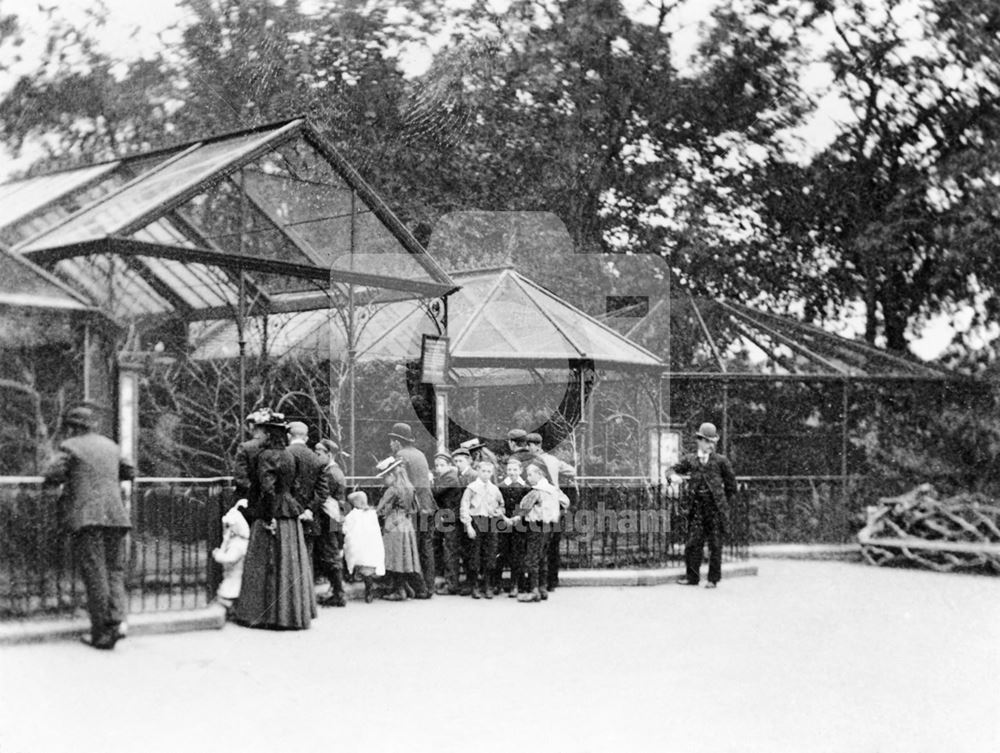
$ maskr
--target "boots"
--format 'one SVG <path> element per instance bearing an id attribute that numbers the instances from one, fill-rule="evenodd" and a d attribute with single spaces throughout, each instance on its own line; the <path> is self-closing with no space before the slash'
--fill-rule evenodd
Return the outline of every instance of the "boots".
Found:
<path id="1" fill-rule="evenodd" d="M 391 601 L 405 601 L 408 597 L 405 586 L 405 582 L 401 580 L 398 575 L 391 576 L 389 592 L 385 593 L 382 598 Z"/>
<path id="2" fill-rule="evenodd" d="M 482 591 L 484 598 L 488 599 L 492 599 L 494 595 L 493 588 L 490 582 L 490 578 L 488 576 L 484 578 Z"/>
<path id="3" fill-rule="evenodd" d="M 364 596 L 364 601 L 369 604 L 373 602 L 374 598 L 374 585 L 372 576 L 368 575 L 363 576 L 365 589 Z"/>
<path id="4" fill-rule="evenodd" d="M 534 602 L 540 602 L 541 598 L 540 593 L 538 588 L 535 588 L 530 591 L 520 594 L 517 598 L 518 601 L 523 603 Z"/>

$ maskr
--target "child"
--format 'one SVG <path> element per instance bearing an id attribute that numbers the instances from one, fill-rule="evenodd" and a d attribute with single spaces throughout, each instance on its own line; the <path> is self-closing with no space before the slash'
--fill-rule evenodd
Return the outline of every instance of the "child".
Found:
<path id="1" fill-rule="evenodd" d="M 460 503 L 464 490 L 464 485 L 460 482 L 456 468 L 452 463 L 451 455 L 445 452 L 439 452 L 434 459 L 434 468 L 435 480 L 433 491 L 438 508 L 438 524 L 436 534 L 440 540 L 442 551 L 440 560 L 443 564 L 445 582 L 437 587 L 437 594 L 460 594 L 459 580 L 460 572 L 460 558 L 463 536 L 458 526 Z"/>
<path id="2" fill-rule="evenodd" d="M 416 591 L 413 586 L 419 578 L 422 583 L 416 531 L 412 521 L 417 510 L 416 493 L 401 460 L 390 457 L 378 463 L 376 476 L 382 477 L 386 488 L 375 512 L 384 520 L 382 537 L 385 551 L 385 566 L 389 590 L 382 598 L 392 601 L 402 601 L 415 595 Z"/>
<path id="3" fill-rule="evenodd" d="M 484 597 L 490 600 L 493 596 L 493 572 L 497 551 L 497 535 L 498 523 L 503 519 L 504 503 L 500 490 L 492 481 L 494 470 L 493 463 L 483 460 L 475 464 L 478 478 L 468 486 L 462 496 L 460 508 L 460 519 L 468 537 L 468 572 L 472 587 L 472 598 L 477 599 Z"/>
<path id="4" fill-rule="evenodd" d="M 227 616 L 231 613 L 233 605 L 240 593 L 243 573 L 244 561 L 249 542 L 250 528 L 241 510 L 247 506 L 247 500 L 241 498 L 222 516 L 223 532 L 222 544 L 212 551 L 213 560 L 223 566 L 223 579 L 217 591 L 218 602 L 226 608 Z"/>
<path id="5" fill-rule="evenodd" d="M 513 520 L 514 524 L 526 530 L 526 547 L 524 565 L 526 571 L 528 591 L 518 595 L 518 602 L 536 602 L 548 599 L 547 580 L 547 547 L 552 526 L 559 521 L 560 510 L 568 505 L 568 498 L 559 489 L 548 482 L 544 465 L 539 461 L 532 460 L 525 468 L 526 480 L 532 489 L 523 497 Z"/>
<path id="6" fill-rule="evenodd" d="M 500 532 L 498 538 L 498 554 L 497 563 L 494 573 L 494 584 L 500 586 L 503 569 L 509 568 L 511 581 L 509 596 L 514 599 L 519 595 L 523 579 L 525 544 L 525 532 L 511 525 L 505 525 Z M 506 462 L 506 474 L 499 485 L 504 502 L 504 515 L 508 520 L 514 516 L 520 505 L 521 500 L 530 489 L 522 476 L 522 463 L 516 456 L 510 456 Z"/>
<path id="7" fill-rule="evenodd" d="M 348 571 L 363 578 L 365 586 L 365 603 L 371 603 L 374 598 L 373 577 L 385 575 L 385 551 L 376 511 L 369 505 L 367 495 L 359 490 L 348 495 L 347 500 L 352 507 L 343 522 L 344 548 Z"/>

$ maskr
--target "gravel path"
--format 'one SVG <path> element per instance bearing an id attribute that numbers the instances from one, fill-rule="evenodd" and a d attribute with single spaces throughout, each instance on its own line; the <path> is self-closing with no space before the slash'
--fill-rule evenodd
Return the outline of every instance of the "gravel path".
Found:
<path id="1" fill-rule="evenodd" d="M 949 753 L 1000 751 L 1000 577 L 947 575 L 834 562 L 758 561 L 759 576 L 724 580 L 717 590 L 681 587 L 560 589 L 543 605 L 439 596 L 430 602 L 351 604 L 345 609 L 325 609 L 308 632 L 279 633 L 228 626 L 221 631 L 129 638 L 110 654 L 70 643 L 0 647 L 0 753 L 265 751 L 464 752 L 663 751 Z"/>

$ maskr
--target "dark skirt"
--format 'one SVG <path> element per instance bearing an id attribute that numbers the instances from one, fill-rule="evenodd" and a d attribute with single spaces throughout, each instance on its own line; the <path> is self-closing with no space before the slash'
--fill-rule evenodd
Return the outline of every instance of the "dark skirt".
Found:
<path id="1" fill-rule="evenodd" d="M 384 523 L 383 538 L 385 553 L 385 568 L 387 572 L 408 573 L 420 573 L 421 569 L 418 551 L 417 537 L 412 520 L 408 514 L 399 510 L 392 510 L 387 516 Z"/>
<path id="2" fill-rule="evenodd" d="M 300 521 L 295 518 L 279 518 L 275 535 L 267 529 L 264 521 L 256 520 L 253 524 L 245 558 L 241 592 L 232 616 L 237 622 L 252 627 L 283 629 L 304 629 L 309 627 L 311 619 L 316 617 L 317 609 L 313 580 L 313 574 Z"/>

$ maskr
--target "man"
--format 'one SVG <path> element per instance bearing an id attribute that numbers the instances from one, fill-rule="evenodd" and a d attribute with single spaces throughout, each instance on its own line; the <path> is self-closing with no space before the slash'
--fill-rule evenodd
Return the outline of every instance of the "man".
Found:
<path id="1" fill-rule="evenodd" d="M 531 433 L 526 437 L 529 450 L 536 461 L 541 460 L 544 464 L 550 482 L 561 489 L 572 504 L 576 502 L 575 475 L 575 468 L 551 454 L 544 451 L 542 447 L 542 439 L 539 433 Z M 561 535 L 565 525 L 565 509 L 561 512 L 559 521 L 552 526 L 548 541 L 547 558 L 547 589 L 551 591 L 557 589 L 559 572 L 561 565 Z"/>
<path id="2" fill-rule="evenodd" d="M 288 451 L 294 457 L 296 470 L 292 492 L 302 512 L 300 518 L 311 565 L 314 561 L 317 535 L 320 529 L 318 519 L 327 496 L 327 479 L 324 473 L 325 463 L 308 446 L 308 428 L 303 422 L 293 421 L 288 424 Z"/>
<path id="3" fill-rule="evenodd" d="M 43 472 L 45 486 L 62 485 L 62 497 L 67 502 L 68 525 L 78 566 L 84 582 L 91 625 L 90 635 L 81 637 L 83 641 L 96 649 L 111 650 L 123 636 L 121 625 L 127 609 L 125 586 L 125 538 L 130 525 L 129 515 L 122 497 L 120 481 L 134 478 L 134 468 L 122 458 L 117 443 L 93 431 L 93 412 L 84 406 L 70 409 L 63 421 L 68 437 L 60 444 L 57 454 Z"/>
<path id="4" fill-rule="evenodd" d="M 395 423 L 389 433 L 390 448 L 395 458 L 401 460 L 411 483 L 415 487 L 417 511 L 416 529 L 423 587 L 416 592 L 415 599 L 430 599 L 435 591 L 435 579 L 436 573 L 434 553 L 434 537 L 436 505 L 431 488 L 431 475 L 426 457 L 415 445 L 415 439 L 409 425 L 405 423 Z"/>
<path id="5" fill-rule="evenodd" d="M 342 454 L 338 444 L 330 439 L 321 439 L 315 446 L 315 453 L 324 465 L 324 474 L 327 486 L 327 496 L 316 518 L 316 556 L 319 574 L 326 576 L 330 582 L 331 589 L 329 594 L 317 601 L 322 606 L 346 607 L 343 583 L 343 521 L 348 510 L 346 501 L 347 485 L 345 474 L 337 462 L 338 455 Z"/>
<path id="6" fill-rule="evenodd" d="M 708 541 L 709 553 L 708 588 L 715 588 L 721 578 L 722 539 L 725 533 L 727 510 L 734 500 L 737 490 L 735 476 L 728 458 L 714 452 L 719 435 L 714 424 L 707 422 L 701 424 L 696 435 L 698 453 L 686 455 L 673 468 L 671 483 L 680 483 L 679 474 L 689 474 L 688 493 L 690 504 L 688 516 L 688 533 L 685 550 L 686 576 L 679 582 L 684 585 L 698 586 L 704 546 Z"/>

